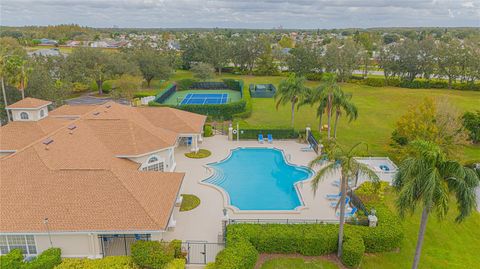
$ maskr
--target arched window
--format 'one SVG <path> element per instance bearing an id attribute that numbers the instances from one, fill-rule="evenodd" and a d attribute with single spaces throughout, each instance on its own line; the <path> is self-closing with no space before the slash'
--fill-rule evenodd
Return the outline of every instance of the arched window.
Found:
<path id="1" fill-rule="evenodd" d="M 24 112 L 21 112 L 20 114 L 20 118 L 23 120 L 28 120 L 29 118 L 28 113 Z"/>
<path id="2" fill-rule="evenodd" d="M 44 110 L 42 110 L 44 109 L 40 110 L 40 117 L 44 117 Z"/>
<path id="3" fill-rule="evenodd" d="M 154 156 L 152 157 L 148 160 L 149 165 L 150 164 L 158 161 L 158 158 Z"/>

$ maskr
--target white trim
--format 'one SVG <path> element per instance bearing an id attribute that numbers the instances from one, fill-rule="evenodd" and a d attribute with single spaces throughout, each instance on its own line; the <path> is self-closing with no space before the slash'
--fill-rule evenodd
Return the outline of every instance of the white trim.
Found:
<path id="1" fill-rule="evenodd" d="M 0 150 L 0 153 L 13 153 L 17 152 L 17 150 Z"/>
<path id="2" fill-rule="evenodd" d="M 150 155 L 156 153 L 160 151 L 168 150 L 170 149 L 174 150 L 175 146 L 176 145 L 172 146 L 171 146 L 164 148 L 156 150 L 150 152 L 144 153 L 137 155 L 117 155 L 114 157 L 123 158 L 135 158 L 142 157 L 148 155 Z"/>
<path id="3" fill-rule="evenodd" d="M 51 231 L 50 234 L 53 235 L 62 235 L 81 234 L 85 234 L 87 235 L 92 233 L 97 234 L 130 234 L 151 233 L 162 233 L 166 231 L 164 230 L 119 230 L 117 231 L 71 231 L 59 232 Z M 0 232 L 0 235 L 22 235 L 26 234 L 37 235 L 48 235 L 48 233 L 46 232 L 33 232 L 26 231 L 22 232 Z"/>
<path id="4" fill-rule="evenodd" d="M 8 108 L 8 107 L 4 109 L 9 110 L 37 110 L 42 108 L 47 107 L 47 106 L 52 104 L 52 102 L 49 103 L 45 105 L 40 106 L 32 108 Z"/>

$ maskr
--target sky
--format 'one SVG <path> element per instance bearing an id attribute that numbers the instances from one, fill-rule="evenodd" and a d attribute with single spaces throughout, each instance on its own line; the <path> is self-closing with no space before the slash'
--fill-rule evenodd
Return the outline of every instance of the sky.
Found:
<path id="1" fill-rule="evenodd" d="M 67 24 L 74 23 L 84 26 L 101 27 L 178 28 L 253 28 L 268 29 L 280 27 L 310 29 L 392 27 L 480 27 L 480 0 L 313 0 L 166 0 L 0 0 L 0 24 L 10 26 Z"/>

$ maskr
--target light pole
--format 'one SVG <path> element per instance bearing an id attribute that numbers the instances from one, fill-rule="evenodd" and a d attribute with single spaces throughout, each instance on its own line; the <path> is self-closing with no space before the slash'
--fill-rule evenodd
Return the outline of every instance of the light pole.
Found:
<path id="1" fill-rule="evenodd" d="M 50 245 L 50 247 L 53 247 L 51 236 L 48 224 L 48 219 L 47 216 L 44 220 L 44 223 L 46 227 L 49 239 Z"/>

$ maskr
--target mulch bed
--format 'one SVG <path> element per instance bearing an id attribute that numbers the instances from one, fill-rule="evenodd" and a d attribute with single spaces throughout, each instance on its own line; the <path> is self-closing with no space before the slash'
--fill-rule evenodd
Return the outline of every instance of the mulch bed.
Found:
<path id="1" fill-rule="evenodd" d="M 254 269 L 260 269 L 263 264 L 267 261 L 278 258 L 300 258 L 307 261 L 310 260 L 325 260 L 330 261 L 334 263 L 341 269 L 348 269 L 341 262 L 335 254 L 332 254 L 320 256 L 305 256 L 298 254 L 260 254 Z"/>

